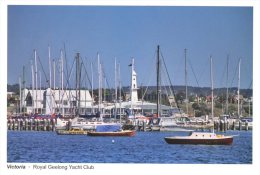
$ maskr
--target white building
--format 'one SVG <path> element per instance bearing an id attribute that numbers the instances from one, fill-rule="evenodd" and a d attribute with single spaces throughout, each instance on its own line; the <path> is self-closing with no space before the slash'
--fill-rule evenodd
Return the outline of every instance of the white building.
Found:
<path id="1" fill-rule="evenodd" d="M 45 90 L 36 90 L 26 89 L 22 90 L 21 96 L 22 101 L 21 105 L 24 110 L 24 112 L 29 113 L 37 113 L 48 114 L 59 113 L 67 115 L 75 114 L 75 113 L 79 102 L 79 113 L 81 114 L 89 112 L 91 112 L 92 104 L 92 99 L 88 90 L 82 90 L 78 91 L 78 95 L 76 90 L 54 90 L 49 88 Z M 79 98 L 80 95 L 80 100 Z M 78 98 L 79 100 L 76 99 Z"/>

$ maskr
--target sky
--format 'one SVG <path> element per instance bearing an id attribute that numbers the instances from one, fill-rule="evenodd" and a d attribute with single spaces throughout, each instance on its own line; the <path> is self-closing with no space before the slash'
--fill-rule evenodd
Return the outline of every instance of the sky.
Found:
<path id="1" fill-rule="evenodd" d="M 31 86 L 31 62 L 34 58 L 33 52 L 35 48 L 39 57 L 38 68 L 42 75 L 42 86 L 47 86 L 46 82 L 49 78 L 48 57 L 48 46 L 50 46 L 51 58 L 57 61 L 60 56 L 60 49 L 65 50 L 68 70 L 71 68 L 77 52 L 79 52 L 90 77 L 91 75 L 91 61 L 93 64 L 94 84 L 97 88 L 97 53 L 99 53 L 101 61 L 104 66 L 105 75 L 108 82 L 107 86 L 114 87 L 114 64 L 115 56 L 120 66 L 120 73 L 122 86 L 130 86 L 130 67 L 131 59 L 135 58 L 135 69 L 137 73 L 138 85 L 155 85 L 156 80 L 155 69 L 157 45 L 160 45 L 161 53 L 163 57 L 173 85 L 185 85 L 185 78 L 184 49 L 187 49 L 187 77 L 189 86 L 210 87 L 210 55 L 213 60 L 214 87 L 226 87 L 226 65 L 227 55 L 229 55 L 229 63 L 228 86 L 236 87 L 238 83 L 238 61 L 241 57 L 241 88 L 252 88 L 253 72 L 253 7 L 208 7 L 152 6 L 28 6 L 22 6 L 8 5 L 8 84 L 18 83 L 18 79 L 22 74 L 22 66 L 26 68 L 25 75 L 26 85 Z M 57 75 L 56 84 L 60 83 Z M 72 73 L 70 82 L 74 81 Z M 167 83 L 166 77 L 163 82 Z M 56 70 L 58 76 L 58 66 Z"/>

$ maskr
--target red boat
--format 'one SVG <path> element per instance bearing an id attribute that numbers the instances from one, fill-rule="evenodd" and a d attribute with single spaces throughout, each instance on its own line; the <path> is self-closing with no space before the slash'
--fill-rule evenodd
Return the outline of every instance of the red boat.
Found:
<path id="1" fill-rule="evenodd" d="M 103 132 L 89 131 L 87 134 L 87 135 L 92 136 L 130 136 L 128 137 L 136 135 L 135 134 L 135 130 L 123 130 L 123 131 L 107 132 Z"/>
<path id="2" fill-rule="evenodd" d="M 181 136 L 169 137 L 165 137 L 165 141 L 169 144 L 196 144 L 213 145 L 231 145 L 233 142 L 233 136 L 230 136 L 218 135 L 214 133 L 206 132 L 193 132 L 188 136 Z"/>

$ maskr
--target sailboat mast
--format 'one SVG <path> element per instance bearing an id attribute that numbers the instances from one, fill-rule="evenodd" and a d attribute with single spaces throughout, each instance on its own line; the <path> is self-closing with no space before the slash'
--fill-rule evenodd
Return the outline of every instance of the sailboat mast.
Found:
<path id="1" fill-rule="evenodd" d="M 117 106 L 116 108 L 117 102 L 117 61 L 115 57 L 115 119 L 117 115 Z"/>
<path id="2" fill-rule="evenodd" d="M 101 89 L 101 68 L 99 54 L 98 52 L 97 57 L 98 61 L 97 59 L 98 63 L 98 81 L 99 79 L 98 86 L 98 94 L 99 98 L 98 103 L 98 112 L 101 112 L 101 99 L 102 101 L 101 92 L 102 94 Z"/>
<path id="3" fill-rule="evenodd" d="M 229 54 L 227 57 L 227 68 L 226 83 L 226 109 L 225 114 L 228 114 L 228 105 L 229 101 L 228 103 L 229 91 L 228 84 L 228 80 L 229 68 L 228 70 L 229 64 Z"/>
<path id="4" fill-rule="evenodd" d="M 31 59 L 31 67 L 32 81 L 32 95 L 31 93 L 32 97 L 32 111 L 34 115 L 35 112 L 35 105 L 34 90 L 34 71 L 33 62 Z"/>
<path id="5" fill-rule="evenodd" d="M 120 121 L 120 125 L 121 123 L 121 80 L 120 75 L 121 77 L 120 72 L 120 62 L 118 66 L 118 71 L 119 85 L 119 107 Z"/>
<path id="6" fill-rule="evenodd" d="M 186 112 L 188 116 L 188 95 L 187 80 L 187 56 L 186 58 L 187 54 L 187 50 L 185 47 L 184 51 L 185 55 L 185 87 L 186 93 L 185 91 L 186 94 L 186 98 L 185 96 L 186 100 L 185 98 L 186 106 Z"/>
<path id="7" fill-rule="evenodd" d="M 22 84 L 23 91 L 22 98 L 22 110 L 24 116 L 25 114 L 24 108 L 25 94 L 25 66 L 23 66 L 23 71 Z"/>
<path id="8" fill-rule="evenodd" d="M 51 86 L 52 84 L 52 68 L 51 59 L 50 50 L 50 46 L 48 46 L 48 52 L 49 66 L 49 85 L 50 89 L 53 87 Z"/>
<path id="9" fill-rule="evenodd" d="M 94 113 L 93 108 L 94 99 L 93 90 L 93 64 L 91 61 L 91 93 L 92 101 L 91 105 L 92 109 L 91 110 L 91 114 L 93 114 Z"/>
<path id="10" fill-rule="evenodd" d="M 61 49 L 61 99 L 62 97 L 61 102 L 62 116 L 64 116 L 64 68 L 63 57 L 63 53 Z"/>
<path id="11" fill-rule="evenodd" d="M 52 94 L 52 64 L 51 59 L 50 46 L 48 46 L 48 53 L 49 67 L 49 82 L 50 94 Z M 49 99 L 50 100 L 49 103 L 50 111 L 51 115 L 53 112 L 53 108 L 52 97 L 51 95 Z M 47 106 L 46 107 L 47 109 Z"/>
<path id="12" fill-rule="evenodd" d="M 240 71 L 241 61 L 241 57 L 239 60 L 238 75 L 238 92 L 237 90 L 238 98 L 237 97 L 238 104 L 237 102 L 238 107 L 237 105 L 238 111 L 238 118 L 240 118 Z"/>
<path id="13" fill-rule="evenodd" d="M 39 71 L 39 79 L 40 83 L 39 84 L 40 88 L 39 86 L 40 92 L 40 100 L 43 99 L 42 96 L 41 81 L 41 71 Z M 40 113 L 42 114 L 43 113 L 42 108 L 43 110 L 43 106 L 40 106 Z"/>
<path id="14" fill-rule="evenodd" d="M 214 92 L 213 81 L 213 65 L 212 56 L 210 56 L 210 68 L 211 82 L 211 112 L 213 122 L 214 120 L 214 97 L 213 90 Z M 214 131 L 214 126 L 213 128 L 213 133 Z"/>
<path id="15" fill-rule="evenodd" d="M 157 49 L 157 116 L 160 117 L 161 115 L 160 103 L 161 97 L 161 84 L 160 80 L 161 82 L 160 77 L 160 55 L 159 57 L 160 51 L 160 47 L 158 44 Z"/>
<path id="16" fill-rule="evenodd" d="M 22 87 L 21 78 L 19 75 L 19 97 L 20 101 L 19 106 L 19 115 L 21 115 L 22 101 Z"/>
<path id="17" fill-rule="evenodd" d="M 80 63 L 80 55 L 78 52 L 76 55 L 76 96 L 77 104 L 76 109 L 77 107 L 76 112 L 76 116 L 79 116 L 80 112 L 80 66 L 81 68 Z"/>
<path id="18" fill-rule="evenodd" d="M 56 66 L 54 58 L 53 61 L 53 89 L 55 93 L 56 84 L 55 84 L 56 82 L 55 77 L 56 79 L 56 74 L 55 76 L 56 70 Z"/>
<path id="19" fill-rule="evenodd" d="M 38 77 L 37 62 L 37 57 L 36 50 L 34 50 L 35 65 L 35 88 L 36 92 L 35 90 L 36 94 L 36 113 L 38 113 L 38 91 L 37 93 L 38 89 Z"/>

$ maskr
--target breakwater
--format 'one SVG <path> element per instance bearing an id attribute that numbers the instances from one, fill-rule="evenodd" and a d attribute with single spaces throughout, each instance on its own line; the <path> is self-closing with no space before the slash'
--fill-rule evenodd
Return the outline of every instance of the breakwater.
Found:
<path id="1" fill-rule="evenodd" d="M 7 126 L 8 130 L 27 131 L 55 131 L 55 126 L 57 121 L 54 119 L 8 119 L 7 122 Z M 252 130 L 252 125 L 248 122 L 236 121 L 232 121 L 226 120 L 228 121 L 220 120 L 216 120 L 218 121 L 214 121 L 214 129 L 217 131 L 224 132 L 228 130 L 240 130 L 238 131 L 245 130 Z M 147 131 L 147 125 L 141 122 L 137 124 L 139 125 L 134 126 L 132 125 L 126 126 L 122 129 L 135 129 L 139 131 Z M 194 125 L 196 124 L 188 126 L 195 130 L 202 129 L 207 129 L 206 125 Z M 69 121 L 68 126 L 70 126 L 71 125 Z"/>
<path id="2" fill-rule="evenodd" d="M 214 129 L 218 131 L 224 132 L 228 130 L 240 130 L 238 131 L 244 130 L 249 131 L 247 130 L 252 130 L 253 128 L 252 124 L 250 124 L 250 123 L 246 121 L 247 122 L 243 122 L 239 120 L 240 121 L 232 121 L 226 120 L 228 121 L 220 120 L 216 120 L 218 121 L 214 121 Z"/>
<path id="3" fill-rule="evenodd" d="M 8 119 L 7 122 L 7 126 L 8 130 L 15 130 L 22 131 L 20 130 L 27 131 L 55 131 L 56 120 L 54 119 Z"/>

